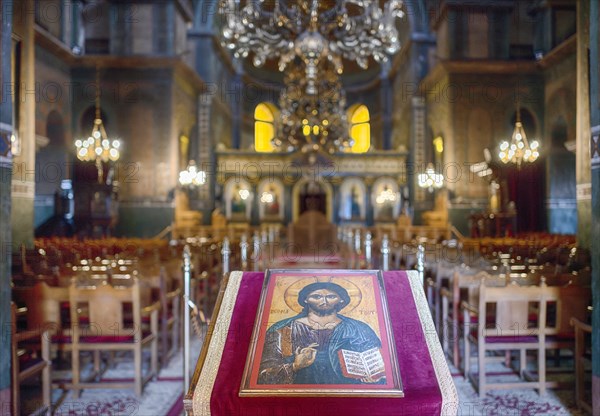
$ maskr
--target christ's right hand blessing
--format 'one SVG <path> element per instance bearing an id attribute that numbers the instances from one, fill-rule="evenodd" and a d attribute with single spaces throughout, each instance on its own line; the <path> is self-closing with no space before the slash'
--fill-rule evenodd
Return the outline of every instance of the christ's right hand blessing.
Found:
<path id="1" fill-rule="evenodd" d="M 303 368 L 310 366 L 315 361 L 317 352 L 315 348 L 319 345 L 317 343 L 313 343 L 308 346 L 301 349 L 298 347 L 296 348 L 294 361 L 292 367 L 293 371 L 297 371 Z"/>

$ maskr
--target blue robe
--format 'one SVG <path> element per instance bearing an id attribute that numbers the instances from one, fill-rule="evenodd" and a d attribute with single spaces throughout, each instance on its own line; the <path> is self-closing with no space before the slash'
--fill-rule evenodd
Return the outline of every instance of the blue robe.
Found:
<path id="1" fill-rule="evenodd" d="M 359 379 L 345 377 L 342 372 L 338 353 L 341 349 L 362 352 L 376 347 L 381 349 L 381 342 L 373 330 L 366 324 L 360 321 L 340 315 L 341 322 L 332 329 L 321 329 L 315 330 L 297 320 L 307 315 L 302 313 L 294 317 L 282 320 L 274 324 L 267 330 L 264 348 L 260 367 L 258 384 L 363 384 Z M 296 372 L 292 371 L 292 365 L 296 348 L 302 349 L 313 343 L 318 343 L 315 361 L 309 366 L 301 369 Z M 384 383 L 385 379 L 381 379 L 378 383 Z M 291 340 L 291 349 L 289 344 Z"/>

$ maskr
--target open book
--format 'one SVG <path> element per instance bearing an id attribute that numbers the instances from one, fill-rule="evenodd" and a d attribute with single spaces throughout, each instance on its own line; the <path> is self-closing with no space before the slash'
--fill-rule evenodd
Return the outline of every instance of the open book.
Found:
<path id="1" fill-rule="evenodd" d="M 342 372 L 345 377 L 360 379 L 367 377 L 371 377 L 373 379 L 378 379 L 385 375 L 385 370 L 383 358 L 379 348 L 376 347 L 363 352 L 359 352 L 341 349 L 338 353 L 340 361 Z"/>

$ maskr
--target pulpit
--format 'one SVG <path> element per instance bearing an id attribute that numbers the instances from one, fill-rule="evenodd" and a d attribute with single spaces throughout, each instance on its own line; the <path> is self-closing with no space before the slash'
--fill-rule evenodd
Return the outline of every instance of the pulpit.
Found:
<path id="1" fill-rule="evenodd" d="M 403 389 L 405 397 L 375 397 L 364 395 L 359 397 L 347 395 L 325 396 L 320 395 L 306 396 L 241 397 L 239 394 L 253 329 L 265 276 L 263 272 L 233 272 L 223 282 L 214 315 L 184 402 L 188 414 L 196 416 L 242 414 L 289 414 L 321 416 L 336 414 L 347 416 L 365 416 L 376 411 L 378 415 L 418 414 L 423 415 L 452 415 L 458 412 L 458 396 L 440 345 L 424 294 L 422 282 L 416 272 L 390 271 L 383 273 L 383 279 Z"/>

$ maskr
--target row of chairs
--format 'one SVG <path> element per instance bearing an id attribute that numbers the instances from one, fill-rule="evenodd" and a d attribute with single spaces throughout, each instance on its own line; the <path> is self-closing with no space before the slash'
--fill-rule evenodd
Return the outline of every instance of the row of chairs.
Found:
<path id="1" fill-rule="evenodd" d="M 480 281 L 477 305 L 473 305 L 467 301 L 462 301 L 461 306 L 463 311 L 464 375 L 471 380 L 482 398 L 488 390 L 502 388 L 535 387 L 542 395 L 548 387 L 557 387 L 555 383 L 548 382 L 546 378 L 546 350 L 575 349 L 575 336 L 569 321 L 573 318 L 584 321 L 591 294 L 589 289 L 581 286 L 548 286 L 543 282 L 538 286 L 521 286 L 514 284 L 496 287 L 488 286 L 485 281 L 489 277 L 479 275 Z M 510 351 L 519 351 L 519 381 L 492 383 L 486 375 L 486 365 L 495 358 L 491 353 L 504 350 L 506 363 L 510 365 Z M 537 359 L 537 377 L 533 377 L 527 370 L 527 354 L 528 350 L 535 350 Z M 477 349 L 477 372 L 471 371 L 471 345 Z M 490 305 L 496 309 L 490 314 Z"/>
<path id="2" fill-rule="evenodd" d="M 574 349 L 577 336 L 569 321 L 584 323 L 588 321 L 588 306 L 591 300 L 589 277 L 582 273 L 555 273 L 553 268 L 540 268 L 529 270 L 483 270 L 479 267 L 490 263 L 479 261 L 472 267 L 442 262 L 433 279 L 428 280 L 427 293 L 433 317 L 440 334 L 443 349 L 457 369 L 462 369 L 464 373 L 473 383 L 481 396 L 487 391 L 494 388 L 535 387 L 543 393 L 547 387 L 554 387 L 545 379 L 546 369 L 546 350 Z M 538 377 L 535 381 L 522 381 L 498 385 L 490 383 L 485 370 L 495 351 L 505 351 L 504 359 L 506 364 L 510 364 L 510 351 L 519 351 L 519 368 L 517 374 L 525 377 L 526 353 L 530 349 L 536 350 Z M 472 372 L 471 360 L 472 344 L 477 352 L 477 371 Z M 460 354 L 460 340 L 464 349 L 464 354 Z M 575 353 L 572 357 L 576 359 L 583 355 Z"/>
<path id="3" fill-rule="evenodd" d="M 181 291 L 179 287 L 169 289 L 166 271 L 163 266 L 159 273 L 157 287 L 153 290 L 150 286 L 151 279 L 145 279 L 134 274 L 122 275 L 123 279 L 97 280 L 94 285 L 80 285 L 75 277 L 68 287 L 49 286 L 46 282 L 39 282 L 31 287 L 13 289 L 13 298 L 22 308 L 28 331 L 34 333 L 45 332 L 54 356 L 62 357 L 65 352 L 71 352 L 72 379 L 71 383 L 55 383 L 54 386 L 73 390 L 76 397 L 82 388 L 104 388 L 109 387 L 124 388 L 124 384 L 108 384 L 99 382 L 101 351 L 110 351 L 110 362 L 114 351 L 122 350 L 132 352 L 134 357 L 134 382 L 125 384 L 141 396 L 143 385 L 158 372 L 158 349 L 160 344 L 161 365 L 165 366 L 169 359 L 180 349 L 181 318 L 180 303 Z M 81 380 L 80 375 L 80 356 L 81 352 L 92 352 L 96 380 Z M 149 371 L 142 376 L 141 350 L 147 346 L 151 350 Z M 48 388 L 43 382 L 44 391 Z"/>

